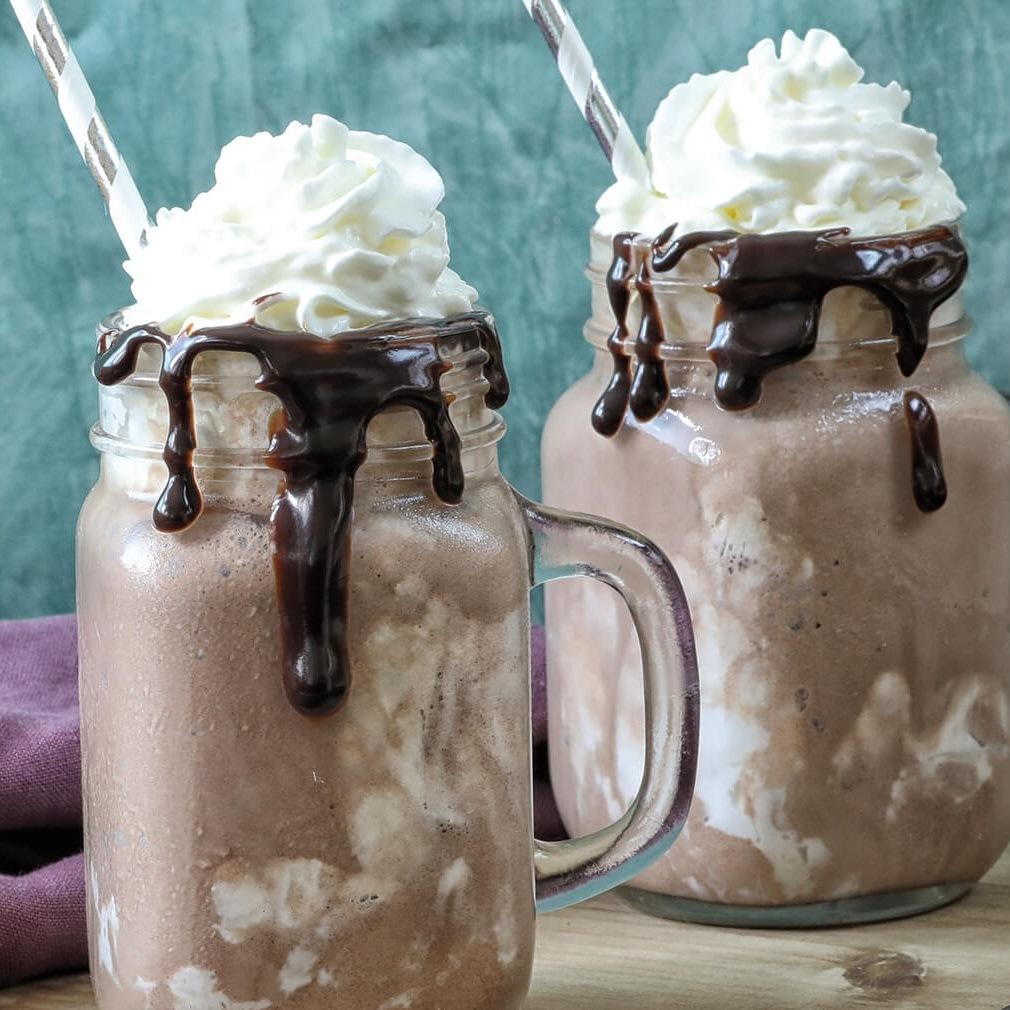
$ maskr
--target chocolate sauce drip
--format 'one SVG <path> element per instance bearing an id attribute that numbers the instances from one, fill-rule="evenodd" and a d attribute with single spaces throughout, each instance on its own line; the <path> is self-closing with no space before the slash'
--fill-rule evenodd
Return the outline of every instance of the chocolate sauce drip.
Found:
<path id="1" fill-rule="evenodd" d="M 376 414 L 395 406 L 412 407 L 420 416 L 433 451 L 433 488 L 446 503 L 459 502 L 464 485 L 460 438 L 448 414 L 448 397 L 441 391 L 441 378 L 451 367 L 439 354 L 439 346 L 450 337 L 473 333 L 486 353 L 487 404 L 493 408 L 503 405 L 509 392 L 497 331 L 490 315 L 476 311 L 446 320 L 415 319 L 374 326 L 332 339 L 265 328 L 253 322 L 186 331 L 172 337 L 151 326 L 138 327 L 102 340 L 93 371 L 105 386 L 121 382 L 136 370 L 140 348 L 151 343 L 163 349 L 159 384 L 168 401 L 169 429 L 163 455 L 170 476 L 154 510 L 154 525 L 163 532 L 183 531 L 198 518 L 203 505 L 193 466 L 196 438 L 191 379 L 196 356 L 209 350 L 252 353 L 261 365 L 256 387 L 277 396 L 283 406 L 271 419 L 266 463 L 284 474 L 271 514 L 273 557 L 281 625 L 286 693 L 294 707 L 307 715 L 332 713 L 346 697 L 350 683 L 347 637 L 348 562 L 355 474 L 365 459 L 367 425 Z"/>
<path id="2" fill-rule="evenodd" d="M 610 303 L 616 322 L 615 327 L 607 341 L 607 347 L 613 359 L 613 374 L 608 386 L 597 402 L 592 415 L 592 425 L 599 434 L 610 437 L 619 430 L 629 401 L 632 377 L 630 356 L 626 353 L 625 342 L 628 336 L 627 317 L 630 304 L 632 284 L 635 280 L 635 240 L 638 236 L 633 233 L 621 233 L 615 236 L 613 243 L 614 257 L 606 281 Z"/>
<path id="3" fill-rule="evenodd" d="M 641 323 L 635 346 L 635 352 L 638 363 L 632 384 L 629 402 L 633 414 L 640 419 L 654 418 L 664 407 L 670 397 L 670 388 L 665 364 L 661 354 L 666 335 L 660 307 L 655 294 L 649 262 L 647 257 L 640 266 L 635 283 L 641 306 Z"/>
<path id="4" fill-rule="evenodd" d="M 633 376 L 625 347 L 636 236 L 627 232 L 614 237 L 615 256 L 607 282 L 616 326 L 607 344 L 614 361 L 613 378 L 593 409 L 593 427 L 607 437 L 617 433 L 628 408 L 639 421 L 652 420 L 665 406 L 671 392 L 663 359 L 664 324 L 653 287 L 653 274 L 672 271 L 689 251 L 704 247 L 718 267 L 718 278 L 704 287 L 718 297 L 707 352 L 716 366 L 715 397 L 728 410 L 744 410 L 759 403 L 766 374 L 806 358 L 816 346 L 823 299 L 840 287 L 857 287 L 872 293 L 889 310 L 900 370 L 908 377 L 916 370 L 927 348 L 932 313 L 959 290 L 967 274 L 968 256 L 960 237 L 948 227 L 938 226 L 906 234 L 879 238 L 851 238 L 847 229 L 746 236 L 732 231 L 703 231 L 672 238 L 675 228 L 667 229 L 644 253 L 634 283 L 640 297 L 642 322 L 635 346 L 637 365 Z"/>
<path id="5" fill-rule="evenodd" d="M 911 436 L 913 491 L 917 506 L 922 512 L 927 513 L 939 510 L 947 500 L 947 487 L 942 461 L 938 423 L 931 404 L 921 393 L 910 390 L 905 392 L 903 402 L 905 419 Z"/>
<path id="6" fill-rule="evenodd" d="M 615 436 L 621 425 L 628 407 L 638 419 L 646 421 L 656 416 L 664 407 L 669 396 L 669 384 L 661 352 L 666 335 L 660 308 L 654 292 L 652 273 L 670 271 L 688 251 L 714 241 L 732 238 L 737 233 L 727 231 L 691 233 L 672 240 L 676 225 L 663 230 L 646 252 L 637 243 L 640 235 L 630 232 L 616 234 L 613 242 L 614 258 L 606 281 L 611 308 L 616 322 L 607 344 L 614 366 L 611 380 L 594 407 L 592 421 L 595 431 L 607 437 Z M 627 320 L 633 287 L 640 294 L 642 317 L 634 351 L 639 363 L 633 377 L 630 358 L 624 346 L 629 335 Z"/>

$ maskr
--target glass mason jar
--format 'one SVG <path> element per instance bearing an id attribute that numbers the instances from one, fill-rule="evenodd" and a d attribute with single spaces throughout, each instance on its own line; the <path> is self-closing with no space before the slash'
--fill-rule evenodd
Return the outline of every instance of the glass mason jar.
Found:
<path id="1" fill-rule="evenodd" d="M 962 346 L 970 323 L 957 296 L 933 315 L 929 350 L 912 379 L 903 378 L 895 361 L 889 314 L 876 300 L 852 288 L 834 291 L 825 302 L 817 347 L 807 359 L 767 375 L 760 404 L 744 413 L 723 412 L 713 400 L 714 368 L 706 353 L 716 299 L 701 286 L 713 267 L 703 252 L 678 276 L 653 278 L 669 341 L 661 349 L 673 394 L 663 412 L 646 424 L 629 417 L 612 440 L 596 434 L 589 419 L 613 369 L 605 343 L 615 324 L 604 283 L 612 252 L 608 238 L 594 234 L 590 267 L 594 311 L 584 333 L 595 349 L 593 369 L 559 398 L 543 436 L 543 495 L 551 506 L 602 514 L 647 533 L 673 561 L 684 580 L 696 631 L 702 696 L 701 753 L 694 805 L 679 844 L 625 890 L 645 910 L 675 918 L 736 925 L 795 926 L 881 919 L 921 911 L 956 898 L 991 867 L 1010 840 L 1010 418 L 1001 397 L 966 363 Z M 606 588 L 580 582 L 547 587 L 551 778 L 563 819 L 571 833 L 591 831 L 626 806 L 636 787 L 643 757 L 643 712 L 635 687 L 641 663 L 631 624 Z M 902 411 L 903 393 L 911 387 L 928 397 L 937 415 L 950 497 L 943 509 L 924 515 L 913 501 L 910 438 Z M 633 305 L 629 328 L 633 340 L 640 313 Z"/>
<path id="2" fill-rule="evenodd" d="M 467 489 L 459 505 L 446 505 L 432 493 L 432 451 L 416 413 L 397 408 L 372 420 L 366 462 L 357 475 L 350 560 L 349 643 L 353 685 L 347 704 L 328 717 L 302 716 L 284 696 L 269 515 L 280 478 L 262 461 L 268 421 L 278 401 L 252 387 L 256 362 L 243 355 L 202 355 L 193 381 L 198 440 L 195 471 L 206 502 L 201 517 L 181 534 L 157 533 L 150 514 L 166 476 L 161 454 L 168 414 L 150 356 L 132 378 L 100 391 L 100 419 L 91 436 L 101 452 L 101 476 L 82 509 L 78 538 L 78 597 L 89 931 L 93 980 L 101 1010 L 260 1010 L 279 1005 L 307 1010 L 333 1006 L 511 1010 L 525 997 L 531 968 L 534 910 L 564 906 L 625 881 L 666 850 L 687 817 L 696 756 L 697 685 L 687 608 L 669 563 L 646 540 L 608 523 L 542 508 L 516 495 L 499 474 L 496 447 L 505 425 L 484 403 L 483 352 L 471 334 L 442 351 L 452 368 L 442 382 L 461 441 Z M 531 832 L 529 592 L 532 582 L 588 573 L 621 591 L 642 631 L 652 736 L 640 795 L 606 831 L 574 843 L 535 843 Z M 664 630 L 677 614 L 682 621 L 679 643 Z"/>

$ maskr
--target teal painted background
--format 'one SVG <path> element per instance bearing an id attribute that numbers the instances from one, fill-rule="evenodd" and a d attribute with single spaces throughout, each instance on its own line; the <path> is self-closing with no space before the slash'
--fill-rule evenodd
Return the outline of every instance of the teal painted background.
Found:
<path id="1" fill-rule="evenodd" d="M 499 318 L 516 393 L 506 413 L 512 428 L 502 453 L 505 473 L 523 491 L 536 495 L 539 430 L 553 399 L 587 366 L 589 353 L 579 335 L 589 302 L 582 271 L 595 198 L 608 182 L 608 171 L 519 0 L 375 0 L 362 4 L 317 0 L 52 0 L 150 206 L 185 203 L 210 183 L 216 152 L 233 136 L 328 112 L 358 128 L 390 133 L 423 151 L 443 173 L 454 264 Z M 89 374 L 93 327 L 98 317 L 129 300 L 116 239 L 11 12 L 0 3 L 0 373 L 4 455 L 0 465 L 0 618 L 71 609 L 73 598 L 72 538 L 75 515 L 96 471 L 87 436 L 96 397 Z M 611 88 L 640 137 L 667 89 L 693 72 L 738 66 L 758 38 L 819 25 L 836 31 L 876 81 L 898 79 L 914 93 L 910 119 L 939 133 L 945 160 L 971 210 L 967 223 L 974 259 L 969 298 L 978 327 L 970 353 L 994 383 L 1010 389 L 1010 355 L 1002 321 L 1007 285 L 1010 140 L 1010 4 L 1004 0 L 726 0 L 716 5 L 684 0 L 570 0 L 570 6 Z"/>

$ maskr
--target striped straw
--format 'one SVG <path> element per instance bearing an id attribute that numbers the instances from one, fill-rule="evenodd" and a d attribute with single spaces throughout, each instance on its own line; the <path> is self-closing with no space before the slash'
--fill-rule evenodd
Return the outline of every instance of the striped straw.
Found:
<path id="1" fill-rule="evenodd" d="M 618 110 L 600 79 L 589 51 L 570 15 L 560 0 L 523 0 L 524 5 L 541 32 L 557 62 L 559 70 L 568 88 L 605 153 L 617 178 L 629 177 L 645 182 L 649 176 L 645 158 L 624 118 Z"/>
<path id="2" fill-rule="evenodd" d="M 57 99 L 62 114 L 81 155 L 97 184 L 108 209 L 113 224 L 128 255 L 132 256 L 143 246 L 149 222 L 145 205 L 121 155 L 112 140 L 81 67 L 46 0 L 11 0 L 12 7 Z"/>

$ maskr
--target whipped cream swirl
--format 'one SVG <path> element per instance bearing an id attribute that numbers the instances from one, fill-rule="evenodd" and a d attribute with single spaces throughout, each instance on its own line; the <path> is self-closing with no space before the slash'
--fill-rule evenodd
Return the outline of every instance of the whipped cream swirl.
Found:
<path id="1" fill-rule="evenodd" d="M 310 125 L 293 122 L 277 137 L 264 132 L 235 139 L 223 149 L 215 170 L 216 185 L 196 198 L 189 209 L 160 209 L 144 250 L 126 263 L 136 303 L 124 313 L 128 324 L 156 323 L 170 333 L 186 326 L 255 320 L 276 329 L 302 330 L 326 337 L 386 320 L 418 316 L 443 317 L 471 310 L 478 294 L 450 268 L 445 219 L 437 209 L 445 193 L 441 177 L 428 161 L 408 146 L 384 136 L 354 131 L 329 116 L 315 115 Z"/>
<path id="2" fill-rule="evenodd" d="M 847 227 L 856 235 L 884 235 L 955 220 L 966 210 L 949 175 L 942 169 L 935 135 L 902 121 L 911 96 L 896 83 L 885 86 L 861 83 L 864 72 L 833 35 L 823 30 L 811 30 L 803 40 L 787 31 L 778 54 L 771 38 L 758 43 L 749 53 L 747 65 L 736 71 L 693 76 L 673 89 L 659 107 L 647 134 L 648 187 L 627 178 L 617 182 L 600 197 L 598 230 L 606 234 L 629 230 L 655 235 L 675 222 L 680 233 L 711 228 L 756 233 Z"/>

